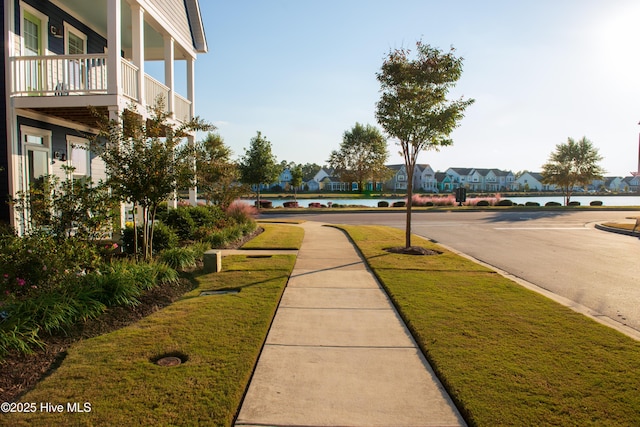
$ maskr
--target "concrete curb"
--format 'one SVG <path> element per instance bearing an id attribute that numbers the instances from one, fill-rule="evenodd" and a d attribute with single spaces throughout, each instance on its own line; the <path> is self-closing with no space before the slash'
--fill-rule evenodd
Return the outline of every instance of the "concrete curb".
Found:
<path id="1" fill-rule="evenodd" d="M 599 230 L 619 234 L 640 238 L 640 232 L 636 231 L 636 232 L 629 230 L 613 227 L 611 227 L 599 224 L 595 224 L 595 228 Z"/>

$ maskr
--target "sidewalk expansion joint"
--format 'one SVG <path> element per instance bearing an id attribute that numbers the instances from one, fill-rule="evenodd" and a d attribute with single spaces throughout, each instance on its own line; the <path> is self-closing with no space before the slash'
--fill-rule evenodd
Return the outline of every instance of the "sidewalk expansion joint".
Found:
<path id="1" fill-rule="evenodd" d="M 279 308 L 288 309 L 311 310 L 349 310 L 366 311 L 364 310 L 371 311 L 393 311 L 393 309 L 389 307 L 380 307 L 376 308 L 366 307 L 315 307 L 293 306 L 289 306 L 283 305 Z"/>
<path id="2" fill-rule="evenodd" d="M 291 347 L 302 348 L 300 347 L 309 348 L 328 348 L 351 349 L 349 348 L 358 349 L 378 349 L 382 350 L 387 349 L 406 349 L 417 350 L 417 347 L 410 345 L 381 346 L 369 345 L 341 345 L 303 344 L 292 344 L 270 343 L 266 343 L 265 347 L 273 346 L 274 347 Z"/>

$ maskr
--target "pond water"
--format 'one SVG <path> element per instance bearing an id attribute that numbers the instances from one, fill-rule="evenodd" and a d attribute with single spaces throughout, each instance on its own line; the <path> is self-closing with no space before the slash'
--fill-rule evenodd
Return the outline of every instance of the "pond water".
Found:
<path id="1" fill-rule="evenodd" d="M 298 198 L 299 207 L 308 207 L 310 203 L 319 203 L 326 206 L 334 205 L 338 204 L 343 205 L 350 205 L 372 207 L 377 207 L 379 201 L 388 201 L 390 206 L 394 201 L 404 201 L 404 198 L 370 198 L 364 199 L 330 198 L 304 199 Z M 636 195 L 630 196 L 611 196 L 582 195 L 571 197 L 571 201 L 576 201 L 580 202 L 582 206 L 588 206 L 591 201 L 602 201 L 604 206 L 640 206 L 640 196 Z M 527 202 L 536 202 L 543 206 L 550 201 L 554 201 L 563 204 L 564 200 L 562 196 L 537 196 L 533 197 L 501 197 L 504 199 L 508 199 L 518 204 L 524 204 Z M 288 199 L 284 198 L 273 199 L 261 198 L 264 200 L 270 200 L 273 207 L 282 207 L 284 202 L 293 201 L 293 198 Z M 252 200 L 245 201 L 252 203 Z"/>

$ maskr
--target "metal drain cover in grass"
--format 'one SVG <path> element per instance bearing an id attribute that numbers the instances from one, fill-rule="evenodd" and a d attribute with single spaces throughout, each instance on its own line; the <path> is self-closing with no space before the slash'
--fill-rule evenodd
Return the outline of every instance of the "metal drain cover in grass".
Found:
<path id="1" fill-rule="evenodd" d="M 181 364 L 182 360 L 178 357 L 172 356 L 169 356 L 161 358 L 160 359 L 156 361 L 156 364 L 160 366 L 167 367 L 177 366 Z"/>
<path id="2" fill-rule="evenodd" d="M 238 294 L 240 291 L 240 289 L 225 289 L 223 290 L 206 290 L 201 292 L 200 295 L 201 296 L 217 295 Z"/>

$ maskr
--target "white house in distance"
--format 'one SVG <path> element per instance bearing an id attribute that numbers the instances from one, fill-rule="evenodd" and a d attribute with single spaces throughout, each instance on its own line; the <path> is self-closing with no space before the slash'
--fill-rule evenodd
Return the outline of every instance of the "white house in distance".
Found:
<path id="1" fill-rule="evenodd" d="M 4 76 L 0 85 L 5 101 L 2 108 L 6 120 L 1 121 L 0 166 L 7 172 L 0 174 L 0 199 L 5 200 L 24 190 L 47 174 L 66 176 L 63 166 L 75 166 L 74 176 L 90 176 L 95 181 L 105 176 L 101 161 L 87 151 L 77 147 L 87 143 L 86 135 L 97 134 L 96 118 L 90 112 L 90 106 L 111 118 L 116 118 L 133 104 L 141 118 L 149 117 L 149 108 L 161 96 L 174 124 L 195 117 L 195 62 L 197 54 L 208 52 L 198 0 L 4 0 L 3 7 L 2 37 L 4 49 L 2 60 Z M 0 207 L 0 219 L 18 227 L 18 215 L 3 202 Z M 186 94 L 176 93 L 176 63 L 182 64 L 185 70 Z M 151 62 L 163 63 L 163 75 L 152 77 L 144 71 Z M 195 134 L 188 137 L 193 142 Z"/>
<path id="2" fill-rule="evenodd" d="M 554 191 L 556 188 L 556 186 L 552 184 L 545 184 L 541 181 L 543 181 L 542 174 L 538 172 L 524 172 L 515 182 L 516 188 L 522 191 Z"/>

